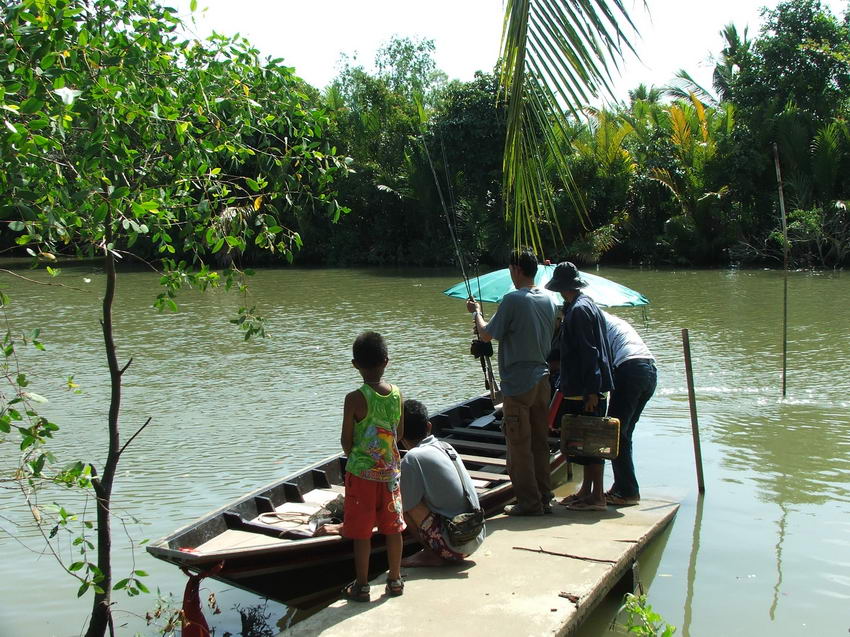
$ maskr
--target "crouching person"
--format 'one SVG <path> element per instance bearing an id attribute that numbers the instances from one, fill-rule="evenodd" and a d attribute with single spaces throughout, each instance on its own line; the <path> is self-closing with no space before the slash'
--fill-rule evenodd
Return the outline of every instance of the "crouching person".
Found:
<path id="1" fill-rule="evenodd" d="M 486 531 L 484 525 L 476 537 L 458 547 L 451 542 L 447 524 L 454 516 L 469 512 L 471 506 L 477 509 L 479 505 L 473 483 L 458 453 L 448 444 L 431 435 L 431 426 L 425 406 L 420 402 L 407 399 L 404 403 L 404 429 L 402 443 L 408 450 L 401 462 L 401 484 L 402 507 L 408 528 L 425 548 L 402 561 L 402 566 L 408 567 L 448 565 L 462 561 L 476 550 L 483 541 Z"/>

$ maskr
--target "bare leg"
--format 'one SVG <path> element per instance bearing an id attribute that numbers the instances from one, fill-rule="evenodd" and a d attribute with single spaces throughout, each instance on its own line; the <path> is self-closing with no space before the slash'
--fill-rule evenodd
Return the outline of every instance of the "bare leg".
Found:
<path id="1" fill-rule="evenodd" d="M 388 579 L 393 580 L 400 579 L 400 566 L 403 543 L 401 533 L 386 535 L 386 542 L 388 562 Z"/>
<path id="2" fill-rule="evenodd" d="M 426 505 L 420 502 L 417 506 L 404 514 L 407 529 L 423 546 L 422 550 L 413 555 L 401 560 L 401 566 L 408 567 L 419 567 L 442 566 L 448 563 L 430 549 L 422 540 L 419 530 L 421 523 L 430 512 Z"/>
<path id="3" fill-rule="evenodd" d="M 355 564 L 356 580 L 359 585 L 364 585 L 368 584 L 368 573 L 371 544 L 371 538 L 367 539 L 354 539 L 353 541 Z"/>
<path id="4" fill-rule="evenodd" d="M 604 464 L 593 464 L 584 466 L 585 479 L 588 483 L 589 490 L 586 502 L 593 504 L 605 504 L 606 500 L 603 486 Z M 581 488 L 584 489 L 584 483 Z"/>

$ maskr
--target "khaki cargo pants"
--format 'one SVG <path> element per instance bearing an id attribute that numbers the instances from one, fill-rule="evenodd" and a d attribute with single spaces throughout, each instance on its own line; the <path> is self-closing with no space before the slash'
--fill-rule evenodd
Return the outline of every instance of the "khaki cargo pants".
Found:
<path id="1" fill-rule="evenodd" d="M 511 478 L 518 505 L 523 509 L 532 512 L 540 512 L 551 496 L 550 455 L 548 441 L 548 412 L 551 390 L 548 376 L 541 379 L 530 391 L 514 396 L 505 396 L 503 400 L 503 428 L 508 450 L 508 472 Z"/>

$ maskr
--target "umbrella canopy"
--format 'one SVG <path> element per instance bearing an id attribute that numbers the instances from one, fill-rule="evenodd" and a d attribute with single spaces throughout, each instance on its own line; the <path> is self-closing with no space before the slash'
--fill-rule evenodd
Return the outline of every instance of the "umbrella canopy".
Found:
<path id="1" fill-rule="evenodd" d="M 579 276 L 589 284 L 581 290 L 592 298 L 597 305 L 609 307 L 646 305 L 650 302 L 645 296 L 631 289 L 600 276 L 581 272 Z M 474 297 L 479 301 L 499 303 L 508 292 L 515 290 L 507 267 L 469 280 Z M 535 283 L 542 287 L 552 278 L 556 265 L 538 265 Z M 462 281 L 444 291 L 444 295 L 465 300 L 468 296 L 466 284 Z M 556 293 L 547 291 L 560 302 L 560 296 Z"/>

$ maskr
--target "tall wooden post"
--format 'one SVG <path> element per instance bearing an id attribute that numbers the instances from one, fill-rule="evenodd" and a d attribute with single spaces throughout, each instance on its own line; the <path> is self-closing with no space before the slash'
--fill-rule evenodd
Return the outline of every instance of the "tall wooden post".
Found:
<path id="1" fill-rule="evenodd" d="M 693 380 L 693 372 L 692 367 L 688 328 L 682 329 L 682 337 L 687 379 L 688 393 L 694 450 L 695 461 L 697 473 L 698 487 L 700 493 L 705 493 L 705 488 L 698 423 Z"/>
<path id="2" fill-rule="evenodd" d="M 782 374 L 781 379 L 782 397 L 786 396 L 787 349 L 787 323 L 788 301 L 788 284 L 789 250 L 786 213 L 785 208 L 783 186 L 780 167 L 778 149 L 774 142 L 773 147 L 777 180 L 778 186 L 782 228 L 783 234 L 784 261 L 783 292 L 783 333 L 782 356 Z"/>

